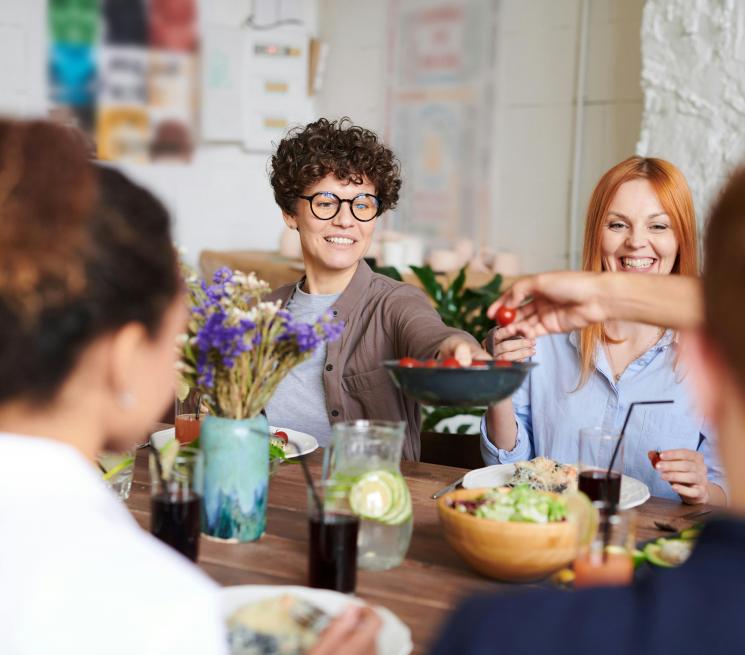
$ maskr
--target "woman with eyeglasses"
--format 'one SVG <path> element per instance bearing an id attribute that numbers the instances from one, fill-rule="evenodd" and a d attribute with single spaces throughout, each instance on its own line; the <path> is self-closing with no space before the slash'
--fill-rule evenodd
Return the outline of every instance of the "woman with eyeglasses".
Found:
<path id="1" fill-rule="evenodd" d="M 401 185 L 400 166 L 392 151 L 378 140 L 376 134 L 345 119 L 336 122 L 322 119 L 294 131 L 281 141 L 272 159 L 271 184 L 286 225 L 299 232 L 306 275 L 297 283 L 284 286 L 273 294 L 297 320 L 310 320 L 327 311 L 345 322 L 342 338 L 325 348 L 319 348 L 311 359 L 292 370 L 279 386 L 266 409 L 269 422 L 314 434 L 321 445 L 329 444 L 332 423 L 357 419 L 402 420 L 408 425 L 403 457 L 414 461 L 420 458 L 420 412 L 418 404 L 399 393 L 383 365 L 383 361 L 408 357 L 420 359 L 455 357 L 462 365 L 469 365 L 474 357 L 489 358 L 469 334 L 445 326 L 422 290 L 373 272 L 363 258 L 369 248 L 379 216 L 396 205 Z"/>

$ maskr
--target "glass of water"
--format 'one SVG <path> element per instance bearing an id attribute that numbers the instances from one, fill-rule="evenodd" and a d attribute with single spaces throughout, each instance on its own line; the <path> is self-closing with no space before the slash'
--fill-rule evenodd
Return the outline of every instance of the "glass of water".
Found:
<path id="1" fill-rule="evenodd" d="M 134 471 L 135 449 L 132 449 L 121 452 L 116 452 L 104 451 L 98 455 L 97 460 L 103 479 L 119 497 L 122 501 L 126 501 L 130 494 Z"/>

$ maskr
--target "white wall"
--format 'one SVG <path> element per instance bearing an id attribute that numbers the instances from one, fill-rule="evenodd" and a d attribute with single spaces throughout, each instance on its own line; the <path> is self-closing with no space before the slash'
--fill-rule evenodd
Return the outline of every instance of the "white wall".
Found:
<path id="1" fill-rule="evenodd" d="M 666 158 L 681 168 L 692 189 L 700 224 L 704 219 L 712 199 L 729 172 L 745 159 L 745 4 L 726 0 L 648 0 L 644 13 L 642 36 L 643 67 L 642 80 L 645 96 L 642 132 L 637 148 L 641 154 Z"/>
<path id="2" fill-rule="evenodd" d="M 580 0 L 501 0 L 499 11 L 495 127 L 493 131 L 492 212 L 485 230 L 491 245 L 520 253 L 525 271 L 539 271 L 567 265 L 569 196 L 573 138 L 572 127 Z M 199 149 L 193 166 L 153 165 L 126 168 L 133 176 L 156 191 L 175 213 L 177 238 L 194 259 L 203 248 L 275 248 L 283 226 L 266 177 L 267 154 L 250 154 L 234 146 L 207 146 Z M 590 0 L 590 34 L 579 202 L 583 210 L 595 181 L 610 165 L 633 153 L 639 130 L 641 110 L 639 35 L 643 0 Z M 384 133 L 387 66 L 388 0 L 318 0 L 317 33 L 331 45 L 322 91 L 316 100 L 317 114 L 332 117 L 348 114 L 355 121 Z M 6 67 L 0 75 L 0 110 L 33 111 L 44 82 L 43 19 L 29 7 L 44 7 L 44 0 L 0 0 L 0 38 L 8 33 L 9 17 L 26 27 L 29 72 L 22 77 Z M 226 20 L 249 5 L 241 0 L 213 0 L 205 6 L 221 5 L 221 17 Z M 9 89 L 18 87 L 18 79 L 28 86 L 10 97 Z M 305 0 L 305 4 L 315 8 L 315 0 Z"/>
<path id="3" fill-rule="evenodd" d="M 495 124 L 493 130 L 492 213 L 487 232 L 491 246 L 520 253 L 526 272 L 567 266 L 569 205 L 580 0 L 501 0 L 498 21 Z M 632 154 L 639 132 L 642 102 L 639 80 L 640 69 L 639 38 L 643 0 L 590 0 L 590 22 L 580 192 L 580 210 L 582 217 L 593 186 L 602 173 L 613 164 Z M 319 34 L 331 44 L 329 67 L 317 105 L 318 114 L 333 116 L 346 114 L 368 127 L 385 130 L 386 40 L 389 2 L 361 0 L 319 0 Z"/>

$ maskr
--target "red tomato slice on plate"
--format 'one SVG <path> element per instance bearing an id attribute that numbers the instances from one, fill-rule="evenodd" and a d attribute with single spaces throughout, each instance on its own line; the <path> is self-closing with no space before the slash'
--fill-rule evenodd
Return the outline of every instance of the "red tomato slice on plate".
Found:
<path id="1" fill-rule="evenodd" d="M 510 367 L 512 366 L 512 362 L 505 360 L 495 360 L 494 365 L 498 367 Z"/>
<path id="2" fill-rule="evenodd" d="M 430 359 L 425 362 L 424 366 L 428 368 L 436 368 L 440 365 L 438 361 L 434 359 Z"/>
<path id="3" fill-rule="evenodd" d="M 286 443 L 290 442 L 289 441 L 287 433 L 281 430 L 278 430 L 274 432 L 272 436 L 285 442 Z"/>
<path id="4" fill-rule="evenodd" d="M 442 366 L 446 368 L 461 368 L 459 361 L 453 357 L 449 357 L 442 362 Z"/>
<path id="5" fill-rule="evenodd" d="M 403 357 L 399 362 L 399 366 L 409 368 L 421 367 L 423 365 L 419 361 L 413 358 L 409 357 Z"/>

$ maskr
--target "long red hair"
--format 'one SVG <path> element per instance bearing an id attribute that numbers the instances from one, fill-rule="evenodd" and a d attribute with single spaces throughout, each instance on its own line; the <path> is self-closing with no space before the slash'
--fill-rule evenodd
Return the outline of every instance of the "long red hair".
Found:
<path id="1" fill-rule="evenodd" d="M 582 270 L 599 272 L 603 270 L 601 246 L 603 231 L 611 203 L 619 187 L 626 182 L 637 179 L 647 179 L 652 186 L 665 212 L 668 216 L 675 236 L 678 242 L 678 252 L 671 274 L 698 275 L 698 254 L 697 229 L 692 195 L 684 176 L 676 166 L 662 159 L 633 156 L 621 162 L 606 172 L 595 187 L 588 206 L 584 237 Z M 579 349 L 581 372 L 578 388 L 585 384 L 595 366 L 595 355 L 598 343 L 608 340 L 603 324 L 598 324 L 580 330 Z"/>

